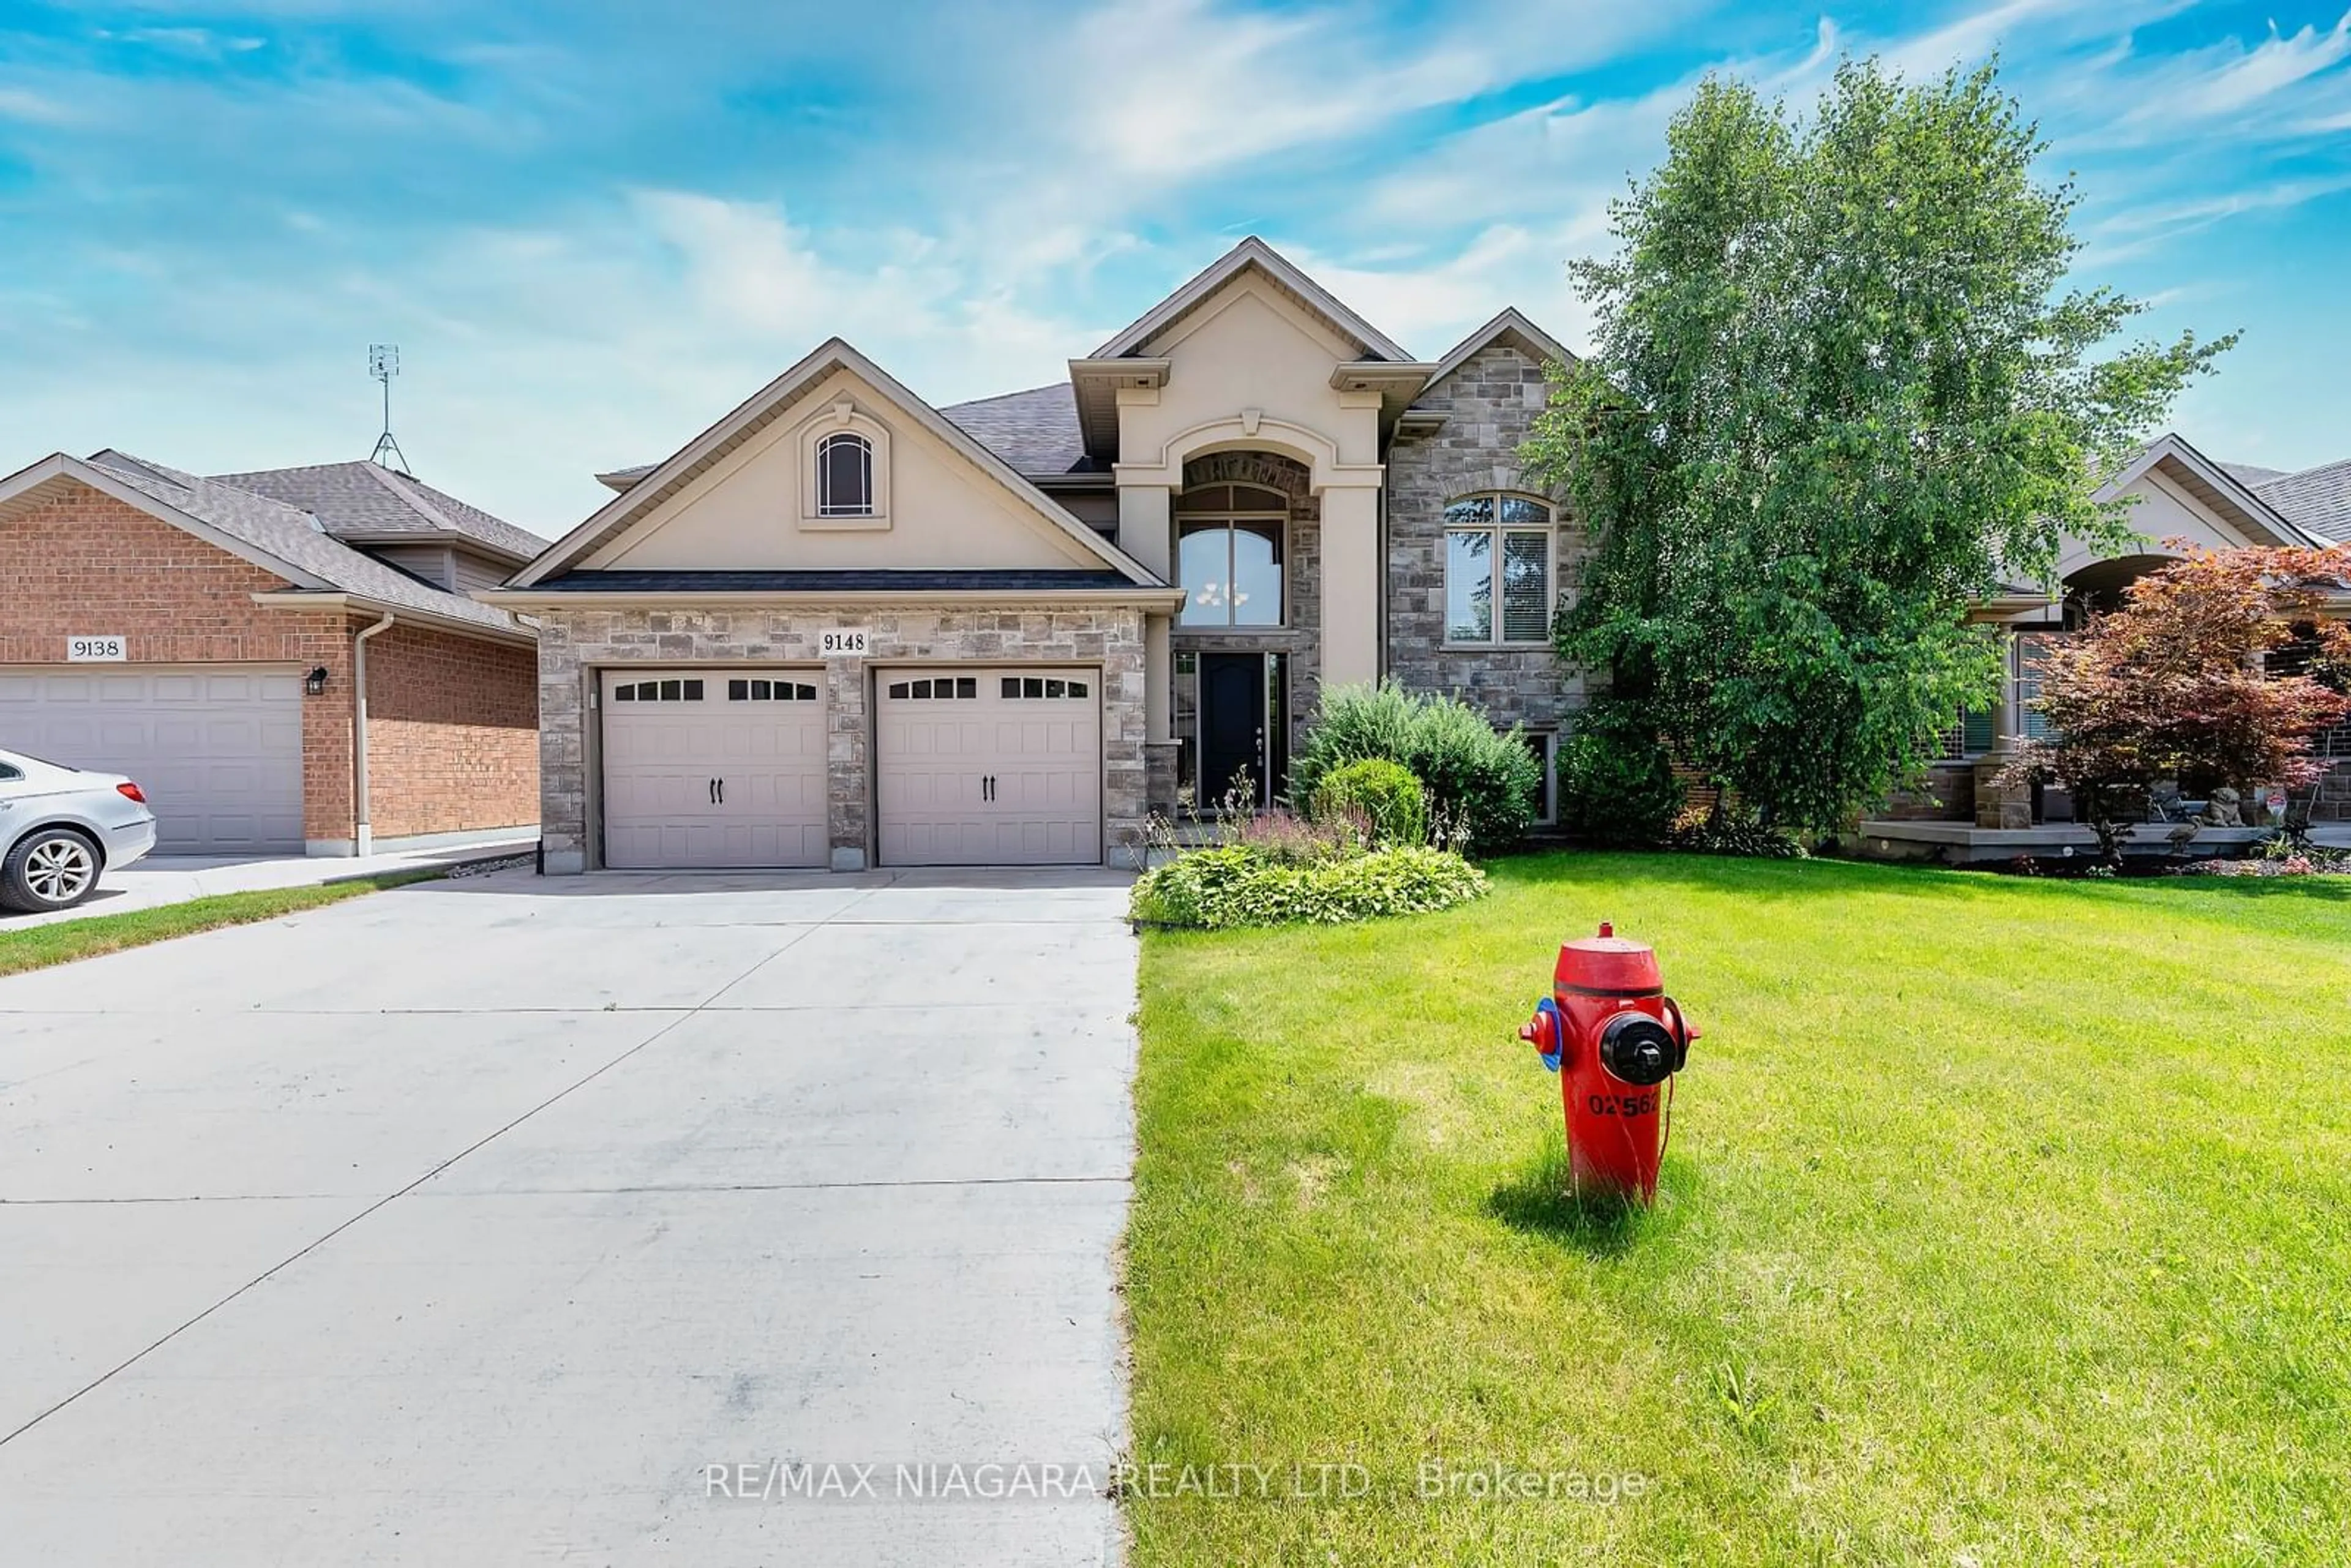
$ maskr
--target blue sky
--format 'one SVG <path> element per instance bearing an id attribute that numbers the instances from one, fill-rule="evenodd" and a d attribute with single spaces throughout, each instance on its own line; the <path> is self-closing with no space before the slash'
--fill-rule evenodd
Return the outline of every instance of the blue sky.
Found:
<path id="1" fill-rule="evenodd" d="M 2006 76 L 2084 189 L 2082 275 L 2153 300 L 2147 330 L 2247 333 L 2173 422 L 2213 455 L 2293 468 L 2351 454 L 2351 3 L 2254 5 L 2123 0 L 1803 6 L 1666 0 L 1432 0 L 1381 6 L 1172 1 L 637 5 L 601 0 L 317 0 L 126 5 L 0 4 L 0 467 L 110 444 L 207 472 L 364 456 L 376 434 L 366 344 L 402 344 L 394 423 L 418 474 L 543 534 L 559 533 L 597 504 L 591 470 L 661 456 L 827 335 L 841 332 L 935 403 L 1045 382 L 1244 234 L 1262 234 L 1414 351 L 1431 357 L 1507 302 L 1579 345 L 1587 321 L 1562 263 L 1607 246 L 1605 203 L 1661 152 L 1665 122 L 1708 68 L 1729 69 L 1802 101 L 1844 53 L 1877 53 L 1921 73 L 2001 49 Z"/>

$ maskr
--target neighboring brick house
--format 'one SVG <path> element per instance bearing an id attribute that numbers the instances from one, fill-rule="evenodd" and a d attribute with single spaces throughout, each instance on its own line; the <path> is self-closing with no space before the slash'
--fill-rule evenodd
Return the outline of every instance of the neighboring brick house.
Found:
<path id="1" fill-rule="evenodd" d="M 1550 634 L 1588 542 L 1570 507 L 1526 476 L 1518 454 L 1546 399 L 1545 368 L 1568 351 L 1519 311 L 1504 310 L 1435 361 L 1420 361 L 1268 246 L 1249 238 L 1048 385 L 935 409 L 839 339 L 824 344 L 663 462 L 598 475 L 616 497 L 503 587 L 482 595 L 539 622 L 544 849 L 550 872 L 625 867 L 1133 862 L 1149 814 L 1204 811 L 1240 789 L 1263 801 L 1281 793 L 1292 747 L 1331 686 L 1391 678 L 1412 689 L 1460 694 L 1500 727 L 1521 727 L 1543 762 L 1543 817 L 1553 814 L 1556 747 L 1585 701 L 1585 679 L 1554 656 Z M 2042 595 L 1984 606 L 1983 618 L 2038 628 L 2053 601 Z M 1949 795 L 1976 809 L 1977 756 L 1955 757 Z M 2095 582 L 2118 565 L 2085 558 L 2066 567 Z"/>
<path id="2" fill-rule="evenodd" d="M 538 814 L 535 633 L 527 622 L 466 597 L 468 588 L 501 580 L 545 542 L 404 476 L 362 462 L 206 478 L 109 450 L 83 461 L 58 453 L 0 483 L 0 747 L 137 778 L 157 811 L 162 852 L 353 854 L 381 849 L 529 835 Z M 365 664 L 367 704 L 355 703 L 354 669 Z"/>

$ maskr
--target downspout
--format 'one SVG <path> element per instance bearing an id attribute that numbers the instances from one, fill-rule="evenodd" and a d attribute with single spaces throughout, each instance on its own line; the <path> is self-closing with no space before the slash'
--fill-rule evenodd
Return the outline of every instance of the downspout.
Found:
<path id="1" fill-rule="evenodd" d="M 369 639 L 394 625 L 395 614 L 387 611 L 378 622 L 358 632 L 352 639 L 352 661 L 354 693 L 354 762 L 353 776 L 355 828 L 354 854 L 363 857 L 372 853 L 369 774 L 368 698 L 366 645 Z"/>

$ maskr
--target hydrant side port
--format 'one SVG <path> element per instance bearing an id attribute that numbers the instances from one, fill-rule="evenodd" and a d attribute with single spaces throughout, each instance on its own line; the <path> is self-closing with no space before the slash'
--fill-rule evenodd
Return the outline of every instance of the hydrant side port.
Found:
<path id="1" fill-rule="evenodd" d="M 1661 1113 L 1671 1076 L 1686 1066 L 1689 1042 L 1698 1036 L 1664 990 L 1653 949 L 1616 937 L 1604 923 L 1596 936 L 1562 945 L 1554 975 L 1553 995 L 1542 1000 L 1520 1037 L 1534 1044 L 1546 1067 L 1560 1072 L 1573 1177 L 1579 1191 L 1602 1190 L 1646 1202 L 1653 1200 L 1661 1153 Z"/>

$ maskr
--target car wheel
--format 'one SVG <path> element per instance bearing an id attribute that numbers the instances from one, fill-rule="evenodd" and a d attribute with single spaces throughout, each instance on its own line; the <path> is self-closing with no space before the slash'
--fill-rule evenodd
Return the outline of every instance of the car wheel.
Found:
<path id="1" fill-rule="evenodd" d="M 100 866 L 100 855 L 90 840 L 68 828 L 50 828 L 33 831 L 16 844 L 0 865 L 0 902 L 21 910 L 44 913 L 78 904 L 96 890 Z"/>

